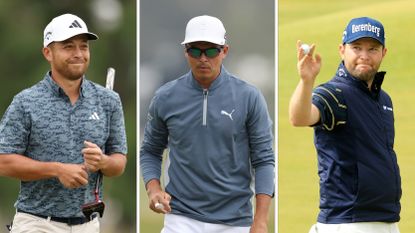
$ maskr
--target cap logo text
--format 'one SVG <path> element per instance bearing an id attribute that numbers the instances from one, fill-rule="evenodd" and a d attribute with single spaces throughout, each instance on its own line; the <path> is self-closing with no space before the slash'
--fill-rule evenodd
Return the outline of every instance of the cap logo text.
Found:
<path id="1" fill-rule="evenodd" d="M 356 33 L 360 31 L 366 31 L 375 33 L 378 38 L 380 35 L 380 28 L 372 25 L 369 23 L 366 24 L 352 25 L 352 33 Z"/>

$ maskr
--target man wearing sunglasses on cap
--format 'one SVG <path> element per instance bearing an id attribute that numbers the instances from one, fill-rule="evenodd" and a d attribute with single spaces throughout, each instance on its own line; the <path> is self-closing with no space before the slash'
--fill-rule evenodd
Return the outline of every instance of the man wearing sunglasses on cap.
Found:
<path id="1" fill-rule="evenodd" d="M 156 93 L 151 102 L 140 155 L 140 164 L 148 195 L 150 208 L 156 212 L 165 214 L 163 233 L 266 233 L 269 206 L 274 192 L 274 162 L 272 126 L 264 98 L 258 89 L 235 77 L 226 70 L 222 63 L 229 50 L 225 37 L 225 29 L 221 21 L 214 17 L 204 15 L 193 18 L 187 24 L 185 38 L 183 42 L 185 55 L 191 70 L 181 77 L 162 86 Z M 160 184 L 162 153 L 167 147 L 169 151 L 166 163 L 164 191 Z M 253 216 L 251 198 L 256 195 L 256 210 Z"/>

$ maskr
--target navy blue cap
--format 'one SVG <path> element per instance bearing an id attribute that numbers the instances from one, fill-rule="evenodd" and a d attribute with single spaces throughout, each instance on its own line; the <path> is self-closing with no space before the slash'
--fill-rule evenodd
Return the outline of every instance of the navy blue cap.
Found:
<path id="1" fill-rule="evenodd" d="M 384 47 L 385 43 L 385 37 L 384 28 L 382 24 L 378 21 L 372 18 L 366 17 L 362 17 L 358 18 L 355 18 L 350 21 L 343 33 L 343 44 L 347 44 L 355 41 L 362 38 L 372 38 L 380 42 Z"/>

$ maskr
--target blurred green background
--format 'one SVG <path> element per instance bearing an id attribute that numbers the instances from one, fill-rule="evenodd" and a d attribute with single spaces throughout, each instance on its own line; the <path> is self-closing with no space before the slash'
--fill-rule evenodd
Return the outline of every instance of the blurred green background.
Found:
<path id="1" fill-rule="evenodd" d="M 324 82 L 332 78 L 339 63 L 338 47 L 341 42 L 343 30 L 351 18 L 363 16 L 369 16 L 380 20 L 385 26 L 387 54 L 381 66 L 381 70 L 386 70 L 387 74 L 383 83 L 383 87 L 391 96 L 394 104 L 395 124 L 396 133 L 395 146 L 401 171 L 403 195 L 401 201 L 402 207 L 400 229 L 402 233 L 414 231 L 415 227 L 415 202 L 413 198 L 415 194 L 415 158 L 412 154 L 414 150 L 414 143 L 413 134 L 415 127 L 413 120 L 415 116 L 415 109 L 413 104 L 415 79 L 414 80 L 415 63 L 411 53 L 415 52 L 415 47 L 410 44 L 415 36 L 413 28 L 415 20 L 415 1 L 359 0 L 340 1 L 320 0 L 309 1 L 305 0 L 279 0 L 278 19 L 278 63 L 279 143 L 279 232 L 283 233 L 294 232 L 298 233 L 307 232 L 317 219 L 319 198 L 316 154 L 313 144 L 313 128 L 295 128 L 288 123 L 288 107 L 289 99 L 297 84 L 299 79 L 296 68 L 296 42 L 299 38 L 305 43 L 316 43 L 316 51 L 322 56 L 323 66 L 315 84 Z"/>
<path id="2" fill-rule="evenodd" d="M 89 1 L 73 0 L 63 0 L 59 1 L 51 0 L 15 0 L 0 2 L 0 61 L 1 72 L 0 99 L 0 116 L 2 116 L 14 96 L 20 91 L 33 85 L 42 79 L 49 68 L 49 65 L 41 53 L 43 41 L 43 30 L 52 18 L 61 14 L 68 13 L 76 14 L 86 22 L 90 31 L 95 32 L 101 39 L 90 42 L 91 58 L 90 68 L 87 73 L 87 78 L 104 86 L 107 68 L 111 66 L 116 69 L 116 75 L 114 90 L 120 94 L 123 105 L 126 123 L 128 143 L 128 164 L 125 172 L 121 177 L 104 179 L 104 201 L 106 205 L 105 215 L 102 221 L 102 233 L 123 233 L 136 232 L 136 87 L 136 0 L 93 0 Z M 5 231 L 4 225 L 12 220 L 15 210 L 13 206 L 19 190 L 19 180 L 0 176 L 0 228 L 0 233 Z"/>
<path id="3" fill-rule="evenodd" d="M 189 70 L 182 45 L 180 45 L 184 38 L 186 24 L 193 17 L 205 14 L 217 17 L 221 19 L 227 31 L 227 40 L 230 46 L 229 53 L 224 62 L 225 66 L 229 72 L 259 88 L 265 96 L 270 114 L 274 120 L 275 73 L 274 44 L 275 39 L 274 32 L 275 4 L 274 0 L 259 0 L 255 1 L 247 0 L 213 0 L 209 1 L 199 0 L 140 0 L 140 72 L 139 82 L 140 104 L 140 139 L 144 128 L 149 103 L 157 88 L 167 82 L 177 78 Z M 148 199 L 140 173 L 139 191 L 140 189 L 139 207 L 140 233 L 159 233 L 163 225 L 163 215 L 157 214 L 148 209 Z M 270 210 L 269 232 L 274 232 L 274 204 Z"/>

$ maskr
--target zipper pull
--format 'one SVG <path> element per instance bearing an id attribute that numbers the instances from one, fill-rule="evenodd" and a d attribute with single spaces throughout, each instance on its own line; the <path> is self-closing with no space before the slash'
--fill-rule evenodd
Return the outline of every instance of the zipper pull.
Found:
<path id="1" fill-rule="evenodd" d="M 207 114 L 208 98 L 208 89 L 203 89 L 203 112 L 202 121 L 202 125 L 205 126 L 207 125 Z"/>

